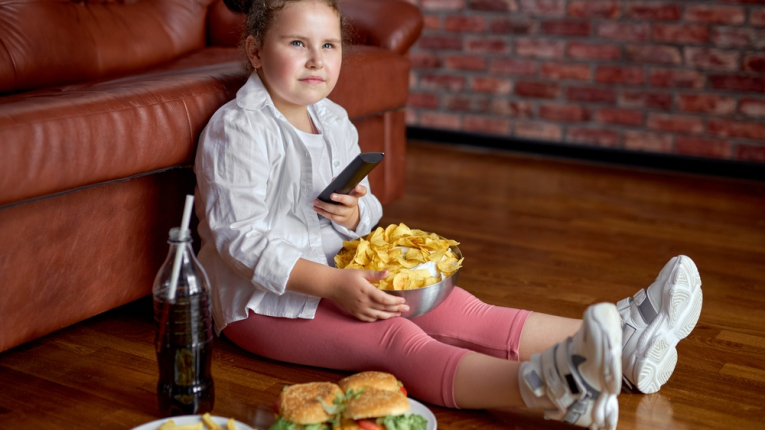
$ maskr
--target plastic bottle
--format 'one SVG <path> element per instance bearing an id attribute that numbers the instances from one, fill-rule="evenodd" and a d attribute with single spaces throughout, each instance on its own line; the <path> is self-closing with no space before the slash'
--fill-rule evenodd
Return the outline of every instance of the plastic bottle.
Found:
<path id="1" fill-rule="evenodd" d="M 194 255 L 191 245 L 190 229 L 172 228 L 169 234 L 170 247 L 167 258 L 155 278 L 153 289 L 154 315 L 156 326 L 156 350 L 159 367 L 159 379 L 157 391 L 160 414 L 165 417 L 192 414 L 201 414 L 212 410 L 214 403 L 214 387 L 211 370 L 213 333 L 212 326 L 209 282 L 206 274 Z M 172 288 L 173 268 L 177 259 L 178 263 L 176 287 Z"/>

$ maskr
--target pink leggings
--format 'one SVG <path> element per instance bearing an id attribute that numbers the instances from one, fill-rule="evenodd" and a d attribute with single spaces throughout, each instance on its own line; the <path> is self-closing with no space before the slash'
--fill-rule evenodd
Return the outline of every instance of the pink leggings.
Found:
<path id="1" fill-rule="evenodd" d="M 453 387 L 458 364 L 464 355 L 471 351 L 517 361 L 521 331 L 530 312 L 485 304 L 463 289 L 456 287 L 444 303 L 429 313 L 414 319 L 394 318 L 370 323 L 361 321 L 347 314 L 330 300 L 321 300 L 314 319 L 293 319 L 264 316 L 250 312 L 248 318 L 228 325 L 223 332 L 232 341 L 244 349 L 261 356 L 276 360 L 299 364 L 349 371 L 377 370 L 392 373 L 402 381 L 412 396 L 436 405 L 456 408 Z"/>

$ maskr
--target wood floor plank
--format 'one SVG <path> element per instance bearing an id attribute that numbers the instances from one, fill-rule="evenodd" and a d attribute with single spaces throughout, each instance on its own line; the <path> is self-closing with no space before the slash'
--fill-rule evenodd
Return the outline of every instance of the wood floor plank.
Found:
<path id="1" fill-rule="evenodd" d="M 700 268 L 705 302 L 696 329 L 677 346 L 679 359 L 674 374 L 658 393 L 647 395 L 624 392 L 620 396 L 619 430 L 667 429 L 746 430 L 762 429 L 765 418 L 765 183 L 665 172 L 410 141 L 407 157 L 407 189 L 405 198 L 386 206 L 381 225 L 401 222 L 457 240 L 466 258 L 458 284 L 488 303 L 577 318 L 592 303 L 620 300 L 651 284 L 670 256 L 688 254 Z M 82 429 L 125 430 L 158 418 L 156 395 L 157 375 L 151 300 L 144 298 L 0 354 L 0 429 Z M 337 381 L 348 373 L 278 362 L 248 353 L 221 336 L 214 341 L 213 372 L 216 387 L 215 414 L 233 417 L 263 430 L 273 421 L 272 404 L 285 384 L 327 380 Z M 472 429 L 572 429 L 569 425 L 544 420 L 539 412 L 519 410 L 465 411 L 431 406 L 441 430 Z"/>

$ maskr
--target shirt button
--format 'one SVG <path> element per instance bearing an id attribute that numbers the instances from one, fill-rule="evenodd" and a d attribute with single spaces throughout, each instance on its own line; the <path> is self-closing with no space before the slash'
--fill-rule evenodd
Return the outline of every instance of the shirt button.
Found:
<path id="1" fill-rule="evenodd" d="M 337 160 L 334 160 L 333 163 L 333 168 L 337 169 L 338 167 L 339 169 L 340 164 L 341 163 Z"/>

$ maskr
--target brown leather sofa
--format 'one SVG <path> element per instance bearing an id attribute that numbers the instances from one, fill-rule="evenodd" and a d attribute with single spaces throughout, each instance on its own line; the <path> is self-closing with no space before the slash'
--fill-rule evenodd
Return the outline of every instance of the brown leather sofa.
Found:
<path id="1" fill-rule="evenodd" d="M 167 252 L 168 229 L 179 224 L 185 195 L 194 189 L 193 161 L 198 135 L 216 109 L 232 98 L 246 79 L 238 47 L 243 17 L 232 13 L 218 0 L 0 0 L 0 352 L 107 310 L 150 294 L 153 279 Z M 422 30 L 422 17 L 418 9 L 403 0 L 345 0 L 342 8 L 352 27 L 353 45 L 347 46 L 339 84 L 329 98 L 344 106 L 358 129 L 362 151 L 386 151 L 386 161 L 371 176 L 373 191 L 385 203 L 402 196 L 405 146 L 404 106 L 408 95 L 409 63 L 405 55 Z"/>

